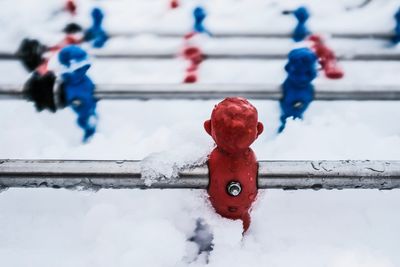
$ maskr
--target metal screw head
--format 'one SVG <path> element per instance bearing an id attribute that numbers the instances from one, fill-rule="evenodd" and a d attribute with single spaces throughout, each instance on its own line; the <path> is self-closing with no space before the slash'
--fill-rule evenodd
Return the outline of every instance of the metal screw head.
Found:
<path id="1" fill-rule="evenodd" d="M 239 182 L 234 181 L 230 182 L 227 186 L 227 190 L 228 194 L 235 197 L 239 195 L 241 193 L 242 189 L 241 184 Z"/>
<path id="2" fill-rule="evenodd" d="M 299 102 L 294 103 L 293 107 L 294 105 L 294 108 L 298 109 L 303 107 L 303 103 L 299 101 Z"/>

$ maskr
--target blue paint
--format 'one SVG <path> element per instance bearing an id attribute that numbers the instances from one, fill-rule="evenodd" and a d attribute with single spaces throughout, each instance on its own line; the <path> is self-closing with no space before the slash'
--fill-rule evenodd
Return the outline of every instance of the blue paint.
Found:
<path id="1" fill-rule="evenodd" d="M 198 33 L 203 33 L 207 34 L 211 36 L 212 35 L 210 31 L 204 27 L 204 21 L 207 16 L 207 14 L 204 8 L 202 7 L 196 7 L 193 12 L 194 20 L 194 25 L 193 30 Z"/>
<path id="2" fill-rule="evenodd" d="M 280 132 L 284 130 L 287 118 L 291 117 L 301 119 L 303 118 L 303 114 L 313 99 L 314 97 L 314 88 L 311 82 L 317 77 L 317 56 L 309 48 L 299 48 L 291 51 L 288 56 L 288 62 L 285 67 L 285 69 L 288 75 L 282 86 L 283 93 L 283 97 L 280 101 L 281 113 L 281 126 L 278 131 Z"/>
<path id="3" fill-rule="evenodd" d="M 94 8 L 91 14 L 93 22 L 92 26 L 85 32 L 85 41 L 91 42 L 92 46 L 96 48 L 102 48 L 105 44 L 108 39 L 108 35 L 107 34 L 104 30 L 102 26 L 103 18 L 104 20 L 104 15 L 103 11 L 99 8 Z"/>
<path id="4" fill-rule="evenodd" d="M 310 16 L 310 14 L 306 8 L 302 6 L 293 11 L 293 15 L 294 15 L 298 22 L 294 31 L 292 37 L 295 42 L 303 41 L 310 33 L 310 32 L 306 24 L 306 23 Z"/>
<path id="5" fill-rule="evenodd" d="M 84 131 L 83 143 L 85 142 L 96 132 L 96 120 L 97 122 L 96 107 L 97 99 L 95 99 L 94 94 L 95 86 L 92 81 L 87 75 L 87 72 L 91 65 L 88 61 L 87 53 L 79 47 L 74 45 L 70 45 L 62 49 L 59 54 L 59 62 L 68 69 L 62 75 L 63 85 L 66 105 L 71 107 L 78 116 L 77 123 Z"/>
<path id="6" fill-rule="evenodd" d="M 393 40 L 392 40 L 394 44 L 398 44 L 400 41 L 400 7 L 399 9 L 396 13 L 394 17 L 396 21 L 396 25 L 394 31 L 394 35 Z"/>

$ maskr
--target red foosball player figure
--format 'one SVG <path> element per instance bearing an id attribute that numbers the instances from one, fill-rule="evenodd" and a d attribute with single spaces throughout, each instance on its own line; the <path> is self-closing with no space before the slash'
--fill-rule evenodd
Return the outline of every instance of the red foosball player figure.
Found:
<path id="1" fill-rule="evenodd" d="M 209 156 L 208 164 L 210 176 L 208 191 L 211 203 L 217 213 L 226 218 L 235 220 L 239 219 L 243 221 L 243 225 L 244 233 L 249 228 L 250 222 L 250 217 L 249 212 L 251 207 L 257 196 L 257 187 L 258 165 L 255 154 L 250 146 L 263 131 L 263 126 L 261 122 L 258 122 L 258 114 L 256 108 L 245 99 L 237 97 L 232 98 L 227 98 L 215 106 L 211 116 L 211 120 L 207 120 L 204 124 L 205 129 L 210 136 L 215 140 L 216 147 Z"/>
<path id="2" fill-rule="evenodd" d="M 203 60 L 203 54 L 201 50 L 198 47 L 194 46 L 189 46 L 184 49 L 183 53 L 183 57 L 187 60 L 188 60 L 190 65 L 189 66 L 186 70 L 186 76 L 184 80 L 184 83 L 193 83 L 197 82 L 197 71 L 199 66 Z"/>
<path id="3" fill-rule="evenodd" d="M 179 7 L 179 1 L 177 0 L 171 0 L 170 3 L 170 7 L 171 9 L 175 9 Z"/>
<path id="4" fill-rule="evenodd" d="M 77 9 L 76 3 L 72 0 L 67 0 L 64 7 L 64 10 L 69 13 L 73 16 L 76 15 Z"/>
<path id="5" fill-rule="evenodd" d="M 311 42 L 311 48 L 319 58 L 319 62 L 324 70 L 326 76 L 331 79 L 339 79 L 344 76 L 344 72 L 337 63 L 336 56 L 332 49 L 329 48 L 325 43 L 322 37 L 316 34 L 314 34 L 309 37 L 309 41 Z"/>

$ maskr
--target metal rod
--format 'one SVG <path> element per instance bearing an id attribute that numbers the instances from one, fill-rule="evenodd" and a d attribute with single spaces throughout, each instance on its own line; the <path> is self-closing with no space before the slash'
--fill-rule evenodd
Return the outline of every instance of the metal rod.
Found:
<path id="1" fill-rule="evenodd" d="M 277 38 L 279 39 L 292 38 L 292 32 L 264 32 L 260 31 L 248 32 L 218 32 L 214 31 L 211 38 L 253 38 L 262 39 Z M 332 38 L 351 39 L 381 39 L 388 40 L 394 37 L 394 33 L 389 31 L 389 32 L 327 32 L 320 32 L 326 35 Z M 119 31 L 115 31 L 110 34 L 113 37 L 129 37 L 146 34 L 147 35 L 153 35 L 157 37 L 166 38 L 183 38 L 186 33 L 182 32 L 147 32 Z"/>
<path id="2" fill-rule="evenodd" d="M 281 89 L 279 84 L 119 84 L 110 85 L 104 84 L 97 84 L 96 89 L 95 96 L 100 99 L 115 100 L 126 100 L 130 99 L 145 100 L 159 99 L 166 100 L 178 99 L 193 100 L 199 100 L 220 99 L 232 96 L 241 96 L 249 99 L 270 100 L 279 100 L 282 96 Z M 328 84 L 316 84 L 315 100 L 330 101 L 345 100 L 368 101 L 389 101 L 400 100 L 400 85 L 387 85 L 341 84 L 330 83 Z M 0 85 L 0 100 L 4 100 L 23 99 L 22 85 Z"/>
<path id="3" fill-rule="evenodd" d="M 247 52 L 243 53 L 236 51 L 217 53 L 213 52 L 207 52 L 203 55 L 205 60 L 283 60 L 287 59 L 287 52 L 279 52 L 274 51 L 268 52 Z M 91 57 L 99 59 L 125 59 L 148 60 L 171 60 L 180 56 L 176 53 L 172 52 L 157 52 L 151 53 L 147 52 L 143 53 L 137 52 L 122 52 L 100 51 L 91 53 Z M 337 59 L 343 61 L 396 61 L 400 60 L 400 52 L 395 50 L 388 49 L 387 51 L 371 51 L 367 52 L 359 51 L 352 51 L 351 53 L 341 52 L 336 53 Z M 17 54 L 6 52 L 0 52 L 0 60 L 19 60 L 20 58 Z"/>
<path id="4" fill-rule="evenodd" d="M 145 180 L 141 173 L 141 161 L 127 161 L 51 160 L 0 160 L 0 188 L 35 188 L 39 187 L 77 189 L 102 189 L 111 188 L 115 189 L 130 188 L 139 188 L 143 189 L 150 188 L 167 189 L 181 188 L 206 189 L 208 185 L 209 174 L 206 165 L 189 168 L 179 171 L 179 177 L 169 179 L 165 178 L 153 180 L 152 186 L 146 186 Z M 400 161 L 349 161 L 259 161 L 258 184 L 259 189 L 283 189 L 287 190 L 304 189 L 376 189 L 384 190 L 400 188 Z"/>

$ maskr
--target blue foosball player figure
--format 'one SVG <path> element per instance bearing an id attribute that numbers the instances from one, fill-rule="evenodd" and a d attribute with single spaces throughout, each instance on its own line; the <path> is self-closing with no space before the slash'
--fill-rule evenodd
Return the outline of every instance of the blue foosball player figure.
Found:
<path id="1" fill-rule="evenodd" d="M 78 46 L 70 45 L 61 50 L 58 57 L 59 61 L 67 70 L 61 74 L 62 82 L 62 87 L 64 95 L 64 101 L 67 106 L 71 106 L 78 116 L 77 123 L 84 131 L 83 142 L 87 142 L 95 133 L 97 120 L 96 109 L 97 100 L 94 95 L 95 86 L 92 81 L 87 75 L 87 72 L 91 65 L 88 60 L 88 56 L 86 52 Z"/>
<path id="2" fill-rule="evenodd" d="M 202 7 L 196 7 L 193 12 L 194 20 L 194 26 L 193 28 L 194 32 L 199 33 L 206 33 L 206 34 L 211 36 L 211 32 L 204 26 L 204 21 L 207 16 L 207 14 L 204 8 Z"/>
<path id="3" fill-rule="evenodd" d="M 102 48 L 105 44 L 108 39 L 109 38 L 107 34 L 104 30 L 102 26 L 104 15 L 103 11 L 99 8 L 94 8 L 91 14 L 93 22 L 92 26 L 85 32 L 85 38 L 84 36 L 85 41 L 90 42 L 94 48 Z"/>
<path id="4" fill-rule="evenodd" d="M 392 40 L 395 45 L 399 43 L 400 41 L 400 7 L 399 9 L 396 13 L 394 17 L 395 17 L 396 23 L 396 25 L 394 31 L 394 35 L 393 40 Z"/>
<path id="5" fill-rule="evenodd" d="M 283 93 L 283 97 L 280 101 L 281 113 L 282 111 L 281 120 L 281 125 L 278 131 L 279 133 L 283 131 L 285 127 L 287 118 L 292 117 L 301 119 L 303 118 L 303 114 L 313 99 L 314 97 L 314 88 L 311 82 L 317 77 L 317 56 L 309 48 L 299 48 L 291 51 L 288 56 L 288 63 L 286 64 L 285 69 L 288 75 L 282 86 Z"/>
<path id="6" fill-rule="evenodd" d="M 310 16 L 310 14 L 307 8 L 303 6 L 302 6 L 294 10 L 286 10 L 282 12 L 284 15 L 288 15 L 293 14 L 297 20 L 297 24 L 294 30 L 292 35 L 292 39 L 296 42 L 299 42 L 304 40 L 307 36 L 311 34 L 311 33 L 306 24 L 306 23 Z"/>
<path id="7" fill-rule="evenodd" d="M 309 29 L 307 27 L 306 23 L 310 16 L 309 12 L 308 12 L 307 8 L 303 7 L 298 7 L 293 13 L 296 18 L 298 21 L 298 23 L 293 33 L 293 40 L 296 42 L 303 41 L 310 33 Z"/>

